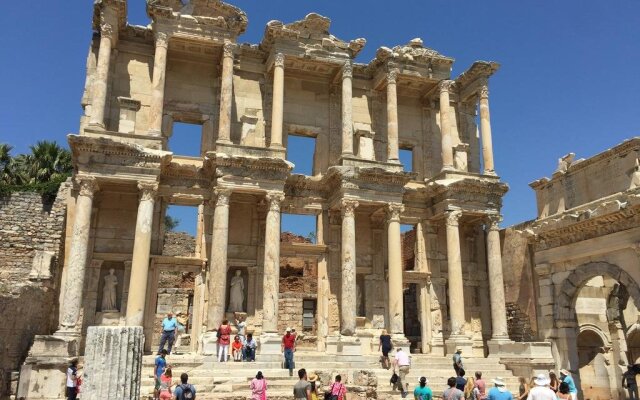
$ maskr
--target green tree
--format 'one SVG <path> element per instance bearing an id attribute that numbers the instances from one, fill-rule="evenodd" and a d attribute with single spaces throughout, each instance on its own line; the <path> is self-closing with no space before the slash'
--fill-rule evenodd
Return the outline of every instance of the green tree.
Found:
<path id="1" fill-rule="evenodd" d="M 72 163 L 71 153 L 54 142 L 46 141 L 39 141 L 34 145 L 30 146 L 30 153 L 20 155 L 15 158 L 16 168 L 15 179 L 17 184 L 31 184 L 55 182 L 59 183 L 65 180 L 71 173 L 73 168 Z"/>
<path id="2" fill-rule="evenodd" d="M 0 143 L 0 184 L 5 185 L 10 185 L 15 183 L 15 179 L 14 172 L 15 163 L 13 158 L 10 153 L 13 147 L 9 145 L 4 143 Z"/>
<path id="3" fill-rule="evenodd" d="M 165 215 L 164 219 L 164 223 L 165 231 L 169 232 L 170 231 L 174 231 L 180 223 L 180 219 L 173 217 L 169 215 Z"/>

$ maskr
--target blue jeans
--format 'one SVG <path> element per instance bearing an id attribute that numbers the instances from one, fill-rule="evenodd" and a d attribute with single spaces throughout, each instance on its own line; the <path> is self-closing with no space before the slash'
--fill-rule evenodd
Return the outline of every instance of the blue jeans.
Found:
<path id="1" fill-rule="evenodd" d="M 293 349 L 289 349 L 285 348 L 284 351 L 285 364 L 285 368 L 292 372 L 295 367 L 294 356 L 294 354 Z"/>
<path id="2" fill-rule="evenodd" d="M 170 353 L 175 340 L 175 333 L 172 329 L 171 331 L 163 331 L 162 334 L 159 347 L 158 354 L 163 349 L 166 342 L 168 341 L 168 347 L 167 351 L 169 355 Z"/>
<path id="3" fill-rule="evenodd" d="M 253 349 L 249 347 L 244 347 L 243 349 L 244 353 L 244 357 L 245 361 L 255 361 L 255 349 Z"/>

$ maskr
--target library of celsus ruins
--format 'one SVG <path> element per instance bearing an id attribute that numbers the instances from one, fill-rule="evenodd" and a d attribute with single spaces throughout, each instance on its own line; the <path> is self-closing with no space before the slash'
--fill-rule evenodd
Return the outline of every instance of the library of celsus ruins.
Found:
<path id="1" fill-rule="evenodd" d="M 185 335 L 178 341 L 179 354 L 168 356 L 176 371 L 206 371 L 193 376 L 200 392 L 231 399 L 241 386 L 215 367 L 219 325 L 242 315 L 258 344 L 257 366 L 274 375 L 280 367 L 282 334 L 288 327 L 298 331 L 299 367 L 343 371 L 362 399 L 375 397 L 363 387 L 379 385 L 377 398 L 385 397 L 386 371 L 376 367 L 380 334 L 388 330 L 395 345 L 413 353 L 412 385 L 429 368 L 437 386 L 452 374 L 451 355 L 461 349 L 469 369 L 503 377 L 511 390 L 517 387 L 517 378 L 564 367 L 582 373 L 577 356 L 575 299 L 557 292 L 570 270 L 578 270 L 584 259 L 553 279 L 557 266 L 551 242 L 566 234 L 555 230 L 556 217 L 608 194 L 579 201 L 548 201 L 579 167 L 566 159 L 553 179 L 534 182 L 540 210 L 538 220 L 500 232 L 502 199 L 508 190 L 493 159 L 489 80 L 501 67 L 494 61 L 476 61 L 457 77 L 451 74 L 454 59 L 433 49 L 420 38 L 379 48 L 369 63 L 355 62 L 367 40 L 332 36 L 330 18 L 313 13 L 293 22 L 269 21 L 259 44 L 241 43 L 249 19 L 241 9 L 218 0 L 147 0 L 148 27 L 127 24 L 127 0 L 96 0 L 79 132 L 67 136 L 75 167 L 72 181 L 63 184 L 55 207 L 66 208 L 60 254 L 50 248 L 33 259 L 33 280 L 46 280 L 51 259 L 59 260 L 55 332 L 37 332 L 20 372 L 16 399 L 62 399 L 66 364 L 79 356 L 86 376 L 84 398 L 146 399 L 153 384 L 148 376 L 160 341 L 160 322 L 169 312 L 188 316 Z M 583 274 L 571 289 L 588 281 L 591 295 L 608 296 L 617 278 L 640 304 L 635 279 L 609 266 L 604 273 Z M 198 210 L 195 238 L 170 233 L 165 223 L 168 207 L 187 206 Z M 313 217 L 316 229 L 308 239 L 281 231 L 283 214 Z M 314 148 L 310 174 L 296 173 L 290 142 L 301 137 Z M 357 370 L 378 370 L 378 383 L 361 384 Z M 620 347 L 620 328 L 611 327 L 609 341 Z M 613 382 L 621 375 L 612 371 L 611 386 L 601 390 L 617 399 Z M 200 150 L 195 154 L 180 154 L 185 142 Z M 258 367 L 248 365 L 241 378 L 255 375 Z M 611 193 L 634 190 L 636 186 L 617 185 Z M 187 124 L 200 135 L 180 135 Z M 625 350 L 616 348 L 615 364 Z M 401 152 L 412 161 L 401 163 Z"/>

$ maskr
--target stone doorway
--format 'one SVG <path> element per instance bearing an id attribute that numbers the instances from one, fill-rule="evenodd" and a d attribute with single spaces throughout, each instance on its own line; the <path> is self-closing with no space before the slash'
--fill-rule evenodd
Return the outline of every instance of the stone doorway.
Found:
<path id="1" fill-rule="evenodd" d="M 591 329 L 585 329 L 578 335 L 577 340 L 579 363 L 579 370 L 582 383 L 582 389 L 584 398 L 594 400 L 603 400 L 611 398 L 610 383 L 609 359 L 601 334 Z"/>

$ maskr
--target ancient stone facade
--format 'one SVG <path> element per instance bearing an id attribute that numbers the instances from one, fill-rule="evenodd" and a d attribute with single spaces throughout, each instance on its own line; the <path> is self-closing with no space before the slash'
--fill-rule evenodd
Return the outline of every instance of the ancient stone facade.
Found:
<path id="1" fill-rule="evenodd" d="M 215 351 L 218 324 L 238 311 L 246 314 L 249 329 L 259 338 L 261 355 L 280 354 L 281 307 L 291 307 L 301 296 L 281 293 L 281 256 L 302 259 L 316 282 L 303 284 L 316 304 L 310 310 L 317 351 L 339 355 L 367 355 L 378 348 L 375 338 L 385 328 L 398 346 L 409 347 L 405 329 L 404 287 L 414 285 L 421 353 L 446 355 L 461 346 L 469 356 L 510 354 L 499 232 L 500 210 L 507 187 L 495 173 L 492 150 L 488 82 L 500 65 L 479 60 L 457 78 L 450 75 L 453 59 L 426 46 L 420 38 L 394 47 L 380 47 L 368 64 L 353 61 L 366 43 L 365 39 L 341 40 L 330 33 L 330 19 L 313 13 L 296 22 L 269 21 L 259 44 L 237 44 L 249 21 L 240 9 L 220 1 L 192 0 L 186 4 L 171 0 L 148 1 L 146 7 L 152 22 L 147 28 L 126 24 L 126 0 L 95 1 L 94 34 L 87 61 L 87 75 L 79 133 L 68 137 L 74 160 L 76 186 L 70 198 L 67 233 L 68 252 L 62 284 L 60 326 L 53 337 L 36 339 L 34 352 L 63 346 L 70 357 L 81 352 L 87 326 L 142 326 L 148 339 L 156 331 L 159 283 L 165 272 L 193 274 L 191 351 L 209 355 Z M 164 216 L 169 204 L 199 208 L 195 248 L 189 256 L 164 255 Z M 316 243 L 280 243 L 281 213 L 315 215 Z M 312 175 L 293 174 L 287 155 L 289 136 L 302 136 L 315 139 Z M 198 124 L 201 128 L 198 157 L 172 153 L 172 136 L 175 123 Z M 414 267 L 403 269 L 401 223 L 415 226 Z M 117 279 L 114 309 L 101 307 L 105 281 Z M 411 167 L 399 162 L 399 149 L 412 151 Z"/>
<path id="2" fill-rule="evenodd" d="M 633 138 L 590 158 L 575 160 L 574 153 L 561 158 L 557 169 L 550 178 L 539 179 L 530 185 L 537 193 L 538 219 L 507 228 L 504 234 L 504 261 L 514 268 L 504 276 L 509 284 L 508 301 L 529 314 L 531 325 L 536 327 L 538 339 L 553 343 L 556 367 L 570 369 L 578 382 L 582 380 L 583 398 L 619 399 L 625 396 L 619 383 L 628 363 L 636 362 L 639 337 L 638 312 L 640 298 L 638 254 L 640 198 L 638 186 L 640 179 L 639 165 L 640 139 Z"/>

